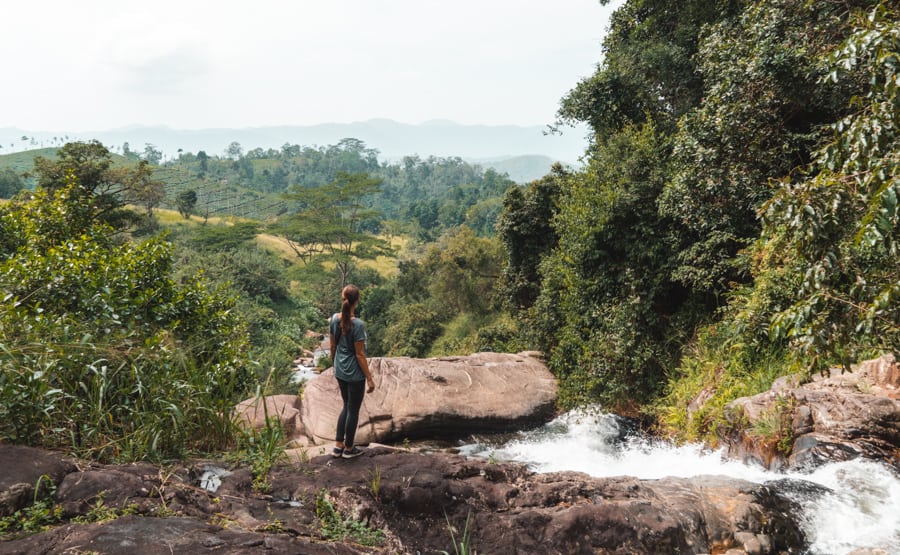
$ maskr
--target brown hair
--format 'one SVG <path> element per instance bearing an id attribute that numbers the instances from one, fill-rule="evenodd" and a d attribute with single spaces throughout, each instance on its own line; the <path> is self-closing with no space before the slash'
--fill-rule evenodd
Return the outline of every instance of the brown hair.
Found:
<path id="1" fill-rule="evenodd" d="M 353 307 L 358 303 L 359 297 L 359 289 L 354 285 L 351 284 L 344 287 L 341 293 L 342 303 L 340 321 L 342 333 L 348 336 L 352 329 L 352 321 L 351 312 Z"/>

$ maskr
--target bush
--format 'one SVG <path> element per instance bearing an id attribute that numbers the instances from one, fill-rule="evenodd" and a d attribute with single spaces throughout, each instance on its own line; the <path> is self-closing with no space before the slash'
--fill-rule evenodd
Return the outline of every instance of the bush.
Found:
<path id="1" fill-rule="evenodd" d="M 111 228 L 93 219 L 88 196 L 71 194 L 72 183 L 51 192 L 40 189 L 29 199 L 0 206 L 0 223 L 8 234 L 0 252 L 0 288 L 8 293 L 0 301 L 0 369 L 0 439 L 52 448 L 67 448 L 79 455 L 106 460 L 128 460 L 177 456 L 188 450 L 221 448 L 232 443 L 231 408 L 249 387 L 252 377 L 245 354 L 248 335 L 233 311 L 235 301 L 194 278 L 178 286 L 171 278 L 172 246 L 159 237 L 138 243 L 118 241 Z"/>

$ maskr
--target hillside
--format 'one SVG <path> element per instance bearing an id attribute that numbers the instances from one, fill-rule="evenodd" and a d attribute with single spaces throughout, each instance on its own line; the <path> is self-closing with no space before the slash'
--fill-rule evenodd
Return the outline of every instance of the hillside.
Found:
<path id="1" fill-rule="evenodd" d="M 8 168 L 19 174 L 33 170 L 34 159 L 39 156 L 55 160 L 57 147 L 51 147 L 6 154 L 0 154 L 0 169 Z"/>

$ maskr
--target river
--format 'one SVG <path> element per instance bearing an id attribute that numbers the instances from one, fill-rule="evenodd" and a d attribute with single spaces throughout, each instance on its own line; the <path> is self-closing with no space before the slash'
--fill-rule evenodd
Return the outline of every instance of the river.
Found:
<path id="1" fill-rule="evenodd" d="M 668 476 L 685 477 L 704 475 L 724 475 L 759 483 L 779 480 L 783 490 L 793 483 L 811 482 L 827 488 L 827 493 L 810 493 L 810 488 L 788 487 L 790 495 L 804 508 L 801 523 L 811 544 L 808 554 L 847 554 L 858 548 L 880 549 L 890 554 L 900 554 L 900 477 L 883 464 L 860 460 L 830 463 L 807 473 L 796 472 L 774 473 L 763 468 L 723 458 L 722 453 L 694 445 L 677 446 L 633 433 L 624 419 L 596 410 L 581 410 L 564 414 L 541 428 L 498 441 L 486 439 L 464 445 L 459 451 L 469 456 L 521 462 L 538 472 L 573 470 L 599 477 L 628 475 L 643 479 L 656 479 Z"/>

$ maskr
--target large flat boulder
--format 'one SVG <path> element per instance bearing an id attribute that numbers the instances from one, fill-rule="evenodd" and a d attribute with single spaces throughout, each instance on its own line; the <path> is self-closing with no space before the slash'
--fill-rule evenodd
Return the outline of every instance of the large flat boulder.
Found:
<path id="1" fill-rule="evenodd" d="M 376 385 L 375 392 L 366 395 L 360 414 L 357 443 L 381 442 L 426 437 L 451 437 L 473 432 L 508 431 L 545 420 L 554 410 L 557 393 L 556 379 L 536 353 L 503 354 L 499 353 L 478 353 L 468 356 L 422 359 L 401 357 L 391 358 L 371 358 L 370 365 Z M 304 390 L 300 417 L 306 434 L 315 443 L 326 443 L 334 440 L 336 422 L 341 408 L 341 398 L 332 368 L 308 383 Z"/>

